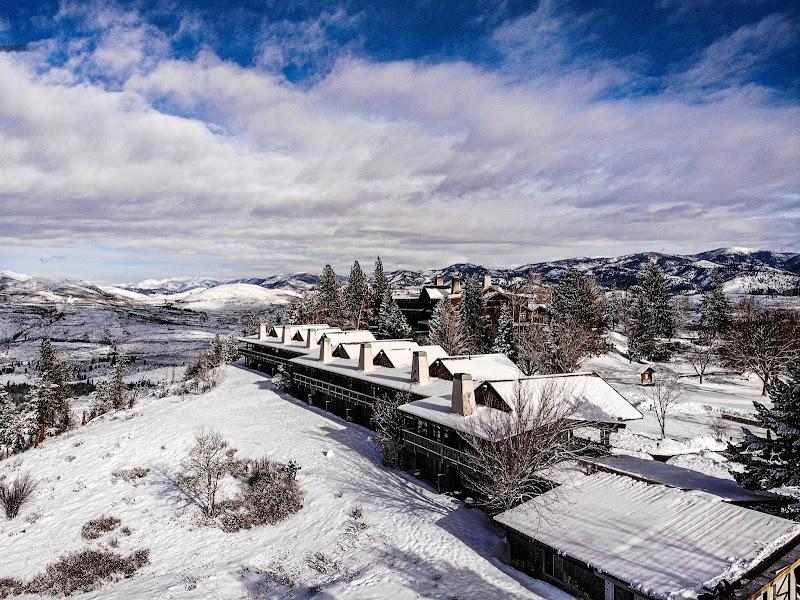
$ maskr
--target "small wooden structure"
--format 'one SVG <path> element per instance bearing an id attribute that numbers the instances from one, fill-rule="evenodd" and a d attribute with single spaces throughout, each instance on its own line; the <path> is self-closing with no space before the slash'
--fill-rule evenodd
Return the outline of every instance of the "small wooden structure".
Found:
<path id="1" fill-rule="evenodd" d="M 653 384 L 653 375 L 655 371 L 652 367 L 648 366 L 647 368 L 643 370 L 640 374 L 641 384 Z"/>

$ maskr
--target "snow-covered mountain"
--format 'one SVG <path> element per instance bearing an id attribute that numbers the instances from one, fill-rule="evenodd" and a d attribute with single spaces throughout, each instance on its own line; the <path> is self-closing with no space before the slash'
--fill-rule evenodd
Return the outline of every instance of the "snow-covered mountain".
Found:
<path id="1" fill-rule="evenodd" d="M 673 293 L 702 291 L 708 284 L 712 270 L 718 269 L 726 283 L 726 290 L 732 293 L 779 294 L 800 296 L 800 254 L 753 250 L 741 248 L 723 248 L 690 255 L 682 255 L 651 252 L 631 254 L 618 257 L 574 258 L 555 261 L 532 263 L 510 268 L 490 268 L 470 263 L 457 263 L 440 269 L 387 271 L 387 275 L 394 288 L 408 288 L 432 282 L 441 274 L 448 283 L 453 276 L 461 277 L 491 275 L 495 282 L 505 285 L 518 281 L 530 272 L 540 273 L 547 282 L 556 283 L 571 266 L 596 278 L 602 286 L 624 288 L 632 284 L 641 268 L 649 262 L 657 263 L 668 276 Z M 256 303 L 286 303 L 292 295 L 313 289 L 319 282 L 319 275 L 305 272 L 223 280 L 205 277 L 188 277 L 164 279 L 147 279 L 134 284 L 121 284 L 117 286 L 99 286 L 87 281 L 69 280 L 53 280 L 0 270 L 0 301 L 32 303 L 89 303 L 93 304 L 172 303 L 193 307 Z M 339 275 L 340 282 L 346 282 L 346 277 Z"/>

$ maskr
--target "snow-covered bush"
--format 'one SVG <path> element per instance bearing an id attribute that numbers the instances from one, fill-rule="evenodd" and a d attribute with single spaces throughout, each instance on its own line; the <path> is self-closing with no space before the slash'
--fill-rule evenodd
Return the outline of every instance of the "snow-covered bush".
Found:
<path id="1" fill-rule="evenodd" d="M 98 518 L 89 520 L 82 526 L 81 535 L 84 539 L 91 540 L 97 539 L 103 535 L 117 528 L 121 522 L 119 518 L 111 516 L 103 516 Z"/>
<path id="2" fill-rule="evenodd" d="M 143 467 L 134 467 L 129 469 L 119 469 L 112 472 L 112 482 L 116 482 L 116 479 L 121 479 L 126 482 L 136 485 L 139 479 L 146 477 L 151 469 Z"/>
<path id="3" fill-rule="evenodd" d="M 97 589 L 103 581 L 119 577 L 130 577 L 140 568 L 149 563 L 149 549 L 139 549 L 126 557 L 107 549 L 87 549 L 67 554 L 48 566 L 45 571 L 25 586 L 25 592 L 35 594 L 45 594 L 55 596 L 66 596 L 80 592 L 85 592 Z"/>
<path id="4" fill-rule="evenodd" d="M 219 377 L 219 370 L 220 362 L 213 352 L 202 352 L 195 361 L 187 366 L 184 375 L 184 391 L 197 392 L 201 393 L 209 390 L 217 385 Z"/>
<path id="5" fill-rule="evenodd" d="M 373 438 L 375 444 L 386 466 L 394 468 L 400 468 L 404 465 L 403 416 L 398 407 L 411 401 L 410 392 L 404 390 L 377 399 L 373 406 L 372 420 L 375 431 Z"/>
<path id="6" fill-rule="evenodd" d="M 273 385 L 278 389 L 283 391 L 287 391 L 291 390 L 293 383 L 292 375 L 291 371 L 286 368 L 285 365 L 280 365 L 277 370 L 274 376 L 273 374 L 272 381 Z"/>
<path id="7" fill-rule="evenodd" d="M 11 578 L 0 578 L 0 598 L 6 598 L 10 596 L 21 595 L 25 593 L 25 583 L 19 580 Z"/>
<path id="8" fill-rule="evenodd" d="M 2 505 L 6 516 L 9 519 L 15 518 L 18 514 L 20 510 L 36 490 L 37 482 L 27 473 L 18 475 L 16 479 L 12 482 L 0 481 L 0 505 Z"/>
<path id="9" fill-rule="evenodd" d="M 265 457 L 242 463 L 243 468 L 239 474 L 240 484 L 238 496 L 226 501 L 223 506 L 225 513 L 222 518 L 223 528 L 228 531 L 236 531 L 261 525 L 274 524 L 281 521 L 302 508 L 304 493 L 296 479 L 296 474 L 300 467 L 292 461 L 287 464 L 277 463 Z"/>

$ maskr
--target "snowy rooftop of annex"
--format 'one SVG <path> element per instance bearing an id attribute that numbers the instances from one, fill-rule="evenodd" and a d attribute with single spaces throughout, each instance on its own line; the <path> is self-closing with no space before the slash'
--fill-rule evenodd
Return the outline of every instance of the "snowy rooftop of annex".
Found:
<path id="1" fill-rule="evenodd" d="M 359 369 L 359 362 L 358 357 L 351 359 L 333 357 L 329 362 L 324 363 L 319 360 L 319 352 L 298 357 L 289 362 L 347 376 L 398 390 L 407 390 L 414 394 L 425 396 L 444 394 L 450 394 L 452 390 L 452 381 L 431 377 L 428 384 L 420 384 L 411 382 L 411 367 L 393 368 L 374 366 L 372 370 L 366 372 Z"/>
<path id="2" fill-rule="evenodd" d="M 395 368 L 408 367 L 412 365 L 414 351 L 423 351 L 426 353 L 429 366 L 435 360 L 448 356 L 446 351 L 440 345 L 424 345 L 409 349 L 403 348 L 380 348 L 379 352 L 385 354 L 388 359 Z"/>
<path id="3" fill-rule="evenodd" d="M 666 599 L 695 597 L 705 588 L 712 588 L 721 580 L 735 581 L 800 535 L 800 524 L 770 515 L 722 502 L 718 497 L 699 491 L 684 491 L 608 473 L 597 473 L 572 485 L 564 485 L 495 517 L 496 521 L 546 545 L 628 583 L 645 594 Z"/>
<path id="4" fill-rule="evenodd" d="M 642 413 L 627 401 L 622 395 L 600 376 L 590 372 L 573 373 L 526 377 L 519 379 L 487 382 L 497 393 L 509 407 L 513 408 L 516 385 L 521 385 L 523 393 L 536 397 L 545 392 L 548 386 L 555 386 L 554 391 L 567 395 L 578 404 L 574 417 L 581 420 L 607 423 L 643 419 Z"/>
<path id="5" fill-rule="evenodd" d="M 775 493 L 748 490 L 733 480 L 710 476 L 700 472 L 668 464 L 663 462 L 624 455 L 618 455 L 583 460 L 587 464 L 595 466 L 601 470 L 636 478 L 652 483 L 656 483 L 685 490 L 699 490 L 716 496 L 727 502 L 762 502 L 774 500 L 780 498 Z"/>
<path id="6" fill-rule="evenodd" d="M 342 343 L 352 343 L 375 342 L 376 339 L 371 331 L 367 330 L 348 330 L 349 331 L 324 332 L 319 336 L 321 340 L 324 337 L 330 339 L 332 349 L 335 348 Z"/>
<path id="7" fill-rule="evenodd" d="M 262 346 L 282 348 L 296 352 L 299 354 L 305 354 L 313 352 L 318 353 L 319 349 L 316 345 L 311 348 L 306 347 L 305 342 L 292 340 L 285 344 L 283 344 L 280 337 L 268 337 L 260 340 L 257 335 L 255 336 L 247 336 L 236 338 L 240 341 Z"/>
<path id="8" fill-rule="evenodd" d="M 408 339 L 400 339 L 396 340 L 378 340 L 370 342 L 373 350 L 373 355 L 377 354 L 380 350 L 389 349 L 418 349 L 418 344 L 412 340 Z M 360 349 L 362 342 L 350 342 L 346 343 L 341 343 L 334 347 L 332 351 L 343 351 L 350 359 L 358 358 L 360 354 Z"/>
<path id="9" fill-rule="evenodd" d="M 442 358 L 437 361 L 452 375 L 459 373 L 470 373 L 474 381 L 517 379 L 527 377 L 504 353 L 491 353 L 491 354 L 469 355 L 457 356 Z M 431 365 L 435 361 L 428 361 Z"/>

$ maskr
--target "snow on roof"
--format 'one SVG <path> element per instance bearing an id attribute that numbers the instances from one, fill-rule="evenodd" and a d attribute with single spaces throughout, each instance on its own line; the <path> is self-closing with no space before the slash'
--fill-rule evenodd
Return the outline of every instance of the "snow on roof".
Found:
<path id="1" fill-rule="evenodd" d="M 411 382 L 411 367 L 392 368 L 379 366 L 374 366 L 372 370 L 367 372 L 359 370 L 357 356 L 353 359 L 338 358 L 334 357 L 328 362 L 324 363 L 319 360 L 318 353 L 300 356 L 290 361 L 295 364 L 338 374 L 373 383 L 398 390 L 404 390 L 420 396 L 438 395 L 452 392 L 452 382 L 432 377 L 428 383 L 420 384 Z"/>
<path id="2" fill-rule="evenodd" d="M 777 495 L 769 492 L 755 491 L 748 490 L 733 480 L 710 476 L 703 473 L 654 460 L 647 460 L 633 456 L 619 455 L 584 460 L 584 462 L 601 470 L 637 478 L 652 483 L 656 483 L 685 490 L 699 490 L 716 496 L 727 502 L 763 502 L 778 499 Z"/>
<path id="3" fill-rule="evenodd" d="M 498 381 L 488 381 L 485 385 L 490 385 L 509 407 L 513 407 L 516 385 L 522 385 L 525 393 L 537 398 L 548 386 L 555 384 L 558 392 L 567 395 L 579 405 L 573 418 L 588 421 L 610 423 L 642 419 L 642 413 L 633 406 L 616 390 L 601 377 L 594 373 L 569 373 L 528 377 L 517 379 Z"/>
<path id="4" fill-rule="evenodd" d="M 474 413 L 468 417 L 452 412 L 452 382 L 441 380 L 450 385 L 448 390 L 440 395 L 413 401 L 398 407 L 400 411 L 426 420 L 431 422 L 440 424 L 453 430 L 480 435 L 480 420 L 495 415 L 502 417 L 505 413 L 488 407 L 484 405 L 477 405 Z"/>
<path id="5" fill-rule="evenodd" d="M 429 366 L 434 361 L 440 358 L 448 356 L 445 350 L 438 345 L 430 345 L 420 346 L 414 345 L 417 347 L 405 348 L 397 348 L 381 349 L 379 352 L 385 354 L 392 366 L 396 368 L 403 367 L 411 367 L 413 360 L 413 355 L 414 351 L 422 351 L 426 352 Z"/>
<path id="6" fill-rule="evenodd" d="M 353 343 L 372 342 L 376 341 L 374 335 L 369 330 L 352 330 L 348 331 L 344 331 L 328 333 L 326 332 L 320 336 L 320 340 L 324 337 L 330 339 L 332 348 L 336 347 L 341 343 Z"/>
<path id="7" fill-rule="evenodd" d="M 327 324 L 290 324 L 289 327 L 291 327 L 293 331 L 301 330 L 314 329 L 326 329 L 331 327 Z M 277 337 L 281 337 L 284 329 L 287 326 L 283 325 L 275 325 L 270 329 L 276 333 Z"/>
<path id="8" fill-rule="evenodd" d="M 505 354 L 499 353 L 470 355 L 441 358 L 436 361 L 440 364 L 449 372 L 451 376 L 457 373 L 470 373 L 474 380 L 484 381 L 491 380 L 516 379 L 526 376 Z"/>
<path id="9" fill-rule="evenodd" d="M 305 342 L 292 340 L 286 344 L 281 343 L 281 337 L 270 337 L 263 339 L 259 339 L 258 336 L 243 336 L 236 339 L 239 341 L 262 346 L 285 349 L 300 354 L 304 354 L 312 352 L 318 352 L 318 348 L 315 346 L 311 348 L 305 348 Z"/>
<path id="10" fill-rule="evenodd" d="M 409 339 L 401 339 L 397 340 L 378 340 L 369 342 L 349 343 L 339 343 L 333 351 L 342 350 L 347 356 L 347 358 L 358 358 L 360 353 L 360 348 L 363 343 L 370 343 L 373 349 L 373 356 L 379 351 L 385 349 L 404 348 L 408 349 L 412 348 L 415 349 L 418 347 L 417 343 Z"/>
<path id="11" fill-rule="evenodd" d="M 299 341 L 305 341 L 309 330 L 313 329 L 317 334 L 318 338 L 322 333 L 328 333 L 341 332 L 342 330 L 338 327 L 300 326 L 292 326 L 296 329 L 292 338 L 299 338 Z"/>
<path id="12" fill-rule="evenodd" d="M 422 292 L 426 293 L 428 297 L 432 300 L 440 300 L 445 298 L 449 296 L 448 290 L 440 287 L 434 287 L 424 286 Z"/>
<path id="13" fill-rule="evenodd" d="M 607 473 L 597 473 L 574 484 L 561 486 L 521 505 L 496 516 L 495 520 L 504 525 L 627 583 L 644 594 L 667 599 L 696 597 L 704 588 L 712 588 L 723 579 L 734 582 L 800 535 L 800 524 L 777 517 L 726 503 L 709 494 L 694 491 L 688 492 L 660 485 L 654 485 Z"/>

